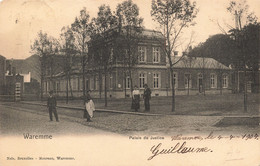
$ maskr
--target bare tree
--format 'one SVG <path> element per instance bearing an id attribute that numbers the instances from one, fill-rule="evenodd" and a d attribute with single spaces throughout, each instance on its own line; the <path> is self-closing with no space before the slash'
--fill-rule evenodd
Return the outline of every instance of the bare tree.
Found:
<path id="1" fill-rule="evenodd" d="M 174 86 L 173 69 L 174 64 L 172 61 L 172 54 L 175 50 L 178 45 L 179 38 L 184 28 L 194 25 L 193 20 L 196 16 L 198 11 L 198 9 L 196 9 L 196 3 L 194 2 L 192 3 L 188 0 L 168 0 L 164 1 L 160 0 L 153 0 L 152 2 L 152 6 L 151 15 L 155 21 L 157 21 L 160 25 L 162 32 L 166 39 L 166 47 L 164 48 L 164 52 L 165 52 L 168 59 L 168 61 L 170 65 L 170 70 L 172 90 L 172 110 L 174 113 L 175 109 L 175 90 Z"/>
<path id="2" fill-rule="evenodd" d="M 120 48 L 124 50 L 120 51 L 125 55 L 123 60 L 124 80 L 126 81 L 126 77 L 129 76 L 130 81 L 131 95 L 133 90 L 133 85 L 132 74 L 135 66 L 138 62 L 138 50 L 137 50 L 140 39 L 143 28 L 142 29 L 143 18 L 139 17 L 139 9 L 137 5 L 132 2 L 132 0 L 127 0 L 117 5 L 116 14 L 118 18 L 119 22 L 118 24 L 119 28 L 119 39 L 117 42 L 117 48 Z M 126 91 L 126 83 L 125 84 L 125 93 Z"/>
<path id="3" fill-rule="evenodd" d="M 183 51 L 184 56 L 183 54 L 184 57 L 183 57 L 182 61 L 186 69 L 187 69 L 189 70 L 186 70 L 190 72 L 192 68 L 193 66 L 194 68 L 195 58 L 191 56 L 188 56 L 188 53 L 184 52 Z M 191 84 L 192 79 L 191 77 L 191 73 L 187 74 L 185 74 L 185 83 L 187 79 L 187 95 L 191 94 L 190 93 L 190 89 L 192 86 L 192 82 Z"/>
<path id="4" fill-rule="evenodd" d="M 49 36 L 49 55 L 47 61 L 47 75 L 50 79 L 51 85 L 51 89 L 54 90 L 55 90 L 56 86 L 55 85 L 54 76 L 56 72 L 60 69 L 60 61 L 58 60 L 59 46 L 59 41 L 55 38 L 51 36 Z"/>
<path id="5" fill-rule="evenodd" d="M 74 23 L 71 24 L 71 28 L 74 36 L 75 38 L 75 45 L 78 52 L 80 52 L 80 54 L 82 58 L 81 62 L 82 68 L 82 77 L 83 93 L 83 97 L 85 101 L 86 91 L 85 76 L 86 72 L 86 68 L 88 57 L 88 47 L 87 43 L 89 40 L 90 26 L 89 25 L 89 15 L 85 7 L 80 11 L 80 15 L 77 17 L 75 19 Z"/>
<path id="6" fill-rule="evenodd" d="M 66 103 L 68 103 L 69 97 L 69 88 L 70 90 L 71 96 L 73 99 L 73 95 L 71 83 L 71 75 L 73 64 L 77 62 L 75 57 L 77 53 L 76 51 L 75 42 L 75 38 L 73 34 L 72 29 L 68 26 L 66 27 L 64 27 L 61 29 L 60 40 L 61 53 L 65 55 L 64 60 L 63 67 L 62 65 L 66 78 Z"/>
<path id="7" fill-rule="evenodd" d="M 99 65 L 99 70 L 103 69 L 104 75 L 104 88 L 105 108 L 107 105 L 107 76 L 111 68 L 113 61 L 113 56 L 112 58 L 113 52 L 113 45 L 109 39 L 109 38 L 113 37 L 114 33 L 114 29 L 113 28 L 117 25 L 117 21 L 116 16 L 112 14 L 110 7 L 105 5 L 100 5 L 99 10 L 97 18 L 93 18 L 91 23 L 92 27 L 91 43 L 94 48 L 92 50 L 95 52 L 99 52 L 95 54 L 98 55 L 96 59 L 98 61 L 97 65 Z M 102 82 L 103 81 L 98 82 L 101 84 Z M 98 73 L 101 74 L 101 72 Z"/>

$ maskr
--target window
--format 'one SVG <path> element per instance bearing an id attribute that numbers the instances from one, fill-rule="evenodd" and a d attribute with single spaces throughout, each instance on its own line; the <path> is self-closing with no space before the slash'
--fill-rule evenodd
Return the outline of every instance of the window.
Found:
<path id="1" fill-rule="evenodd" d="M 83 90 L 83 79 L 81 77 L 79 80 L 79 89 L 82 90 Z"/>
<path id="2" fill-rule="evenodd" d="M 178 84 L 177 80 L 178 82 L 177 77 L 177 73 L 173 73 L 173 78 L 174 84 L 174 88 L 177 88 L 177 82 Z"/>
<path id="3" fill-rule="evenodd" d="M 109 62 L 112 62 L 113 60 L 114 51 L 112 47 L 110 50 L 110 53 Z"/>
<path id="4" fill-rule="evenodd" d="M 60 91 L 63 91 L 64 90 L 63 85 L 64 80 L 62 80 L 64 79 L 60 80 Z"/>
<path id="5" fill-rule="evenodd" d="M 203 84 L 203 75 L 204 74 L 200 73 L 198 74 L 198 78 L 197 82 L 198 80 L 197 84 L 198 88 L 202 88 Z"/>
<path id="6" fill-rule="evenodd" d="M 142 46 L 139 46 L 138 48 L 139 62 L 145 62 L 146 60 L 146 47 Z"/>
<path id="7" fill-rule="evenodd" d="M 212 88 L 216 88 L 217 82 L 216 75 L 215 74 L 211 74 L 210 77 L 210 87 Z"/>
<path id="8" fill-rule="evenodd" d="M 125 54 L 124 59 L 129 59 L 128 50 L 129 49 L 125 49 Z"/>
<path id="9" fill-rule="evenodd" d="M 96 74 L 95 79 L 95 84 L 94 89 L 97 90 L 99 89 L 99 78 Z"/>
<path id="10" fill-rule="evenodd" d="M 126 89 L 130 89 L 131 85 L 130 78 L 128 75 L 126 78 Z"/>
<path id="11" fill-rule="evenodd" d="M 85 82 L 85 90 L 89 90 L 89 86 L 90 88 L 89 83 L 90 85 L 89 79 L 86 79 Z"/>
<path id="12" fill-rule="evenodd" d="M 225 88 L 229 87 L 228 86 L 228 76 L 227 75 L 223 75 L 222 83 L 222 87 Z"/>
<path id="13" fill-rule="evenodd" d="M 159 87 L 160 83 L 159 80 L 160 82 L 160 77 L 159 73 L 154 73 L 153 76 L 153 88 L 159 88 L 160 86 Z"/>
<path id="14" fill-rule="evenodd" d="M 159 47 L 153 47 L 153 62 L 155 63 L 159 63 L 160 61 L 160 51 Z"/>
<path id="15" fill-rule="evenodd" d="M 94 84 L 95 86 L 94 82 L 94 78 L 92 77 L 90 80 L 90 89 L 93 90 L 94 88 Z"/>
<path id="16" fill-rule="evenodd" d="M 72 90 L 77 90 L 77 80 L 78 79 L 74 78 L 72 80 Z"/>
<path id="17" fill-rule="evenodd" d="M 184 77 L 185 81 L 185 88 L 191 88 L 192 87 L 191 78 L 191 74 L 186 74 L 184 75 L 185 79 Z"/>
<path id="18" fill-rule="evenodd" d="M 144 88 L 144 85 L 146 81 L 146 74 L 144 73 L 140 73 L 139 76 L 139 88 Z"/>
<path id="19" fill-rule="evenodd" d="M 44 89 L 47 94 L 48 89 L 47 91 L 47 82 L 45 82 L 44 85 Z"/>
<path id="20" fill-rule="evenodd" d="M 50 81 L 47 81 L 46 87 L 47 85 L 47 91 L 50 91 Z"/>
<path id="21" fill-rule="evenodd" d="M 60 82 L 58 82 L 60 81 L 56 82 L 56 90 L 57 92 L 60 91 Z"/>
<path id="22" fill-rule="evenodd" d="M 113 87 L 113 79 L 112 74 L 110 74 L 109 81 L 109 88 L 112 89 Z"/>

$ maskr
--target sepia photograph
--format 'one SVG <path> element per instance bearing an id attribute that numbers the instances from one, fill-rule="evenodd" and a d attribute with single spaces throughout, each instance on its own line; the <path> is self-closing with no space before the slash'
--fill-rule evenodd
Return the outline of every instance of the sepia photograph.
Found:
<path id="1" fill-rule="evenodd" d="M 153 166 L 157 165 L 170 166 L 174 165 L 179 166 L 260 166 L 260 11 L 260 0 L 254 0 L 0 0 L 0 166 L 131 166 Z"/>

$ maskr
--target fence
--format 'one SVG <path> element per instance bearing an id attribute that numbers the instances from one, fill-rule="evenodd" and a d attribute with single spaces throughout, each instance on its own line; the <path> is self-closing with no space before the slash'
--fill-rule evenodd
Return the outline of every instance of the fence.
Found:
<path id="1" fill-rule="evenodd" d="M 0 101 L 15 101 L 15 95 L 0 95 Z"/>
<path id="2" fill-rule="evenodd" d="M 35 94 L 24 94 L 18 98 L 16 97 L 18 96 L 12 95 L 0 95 L 0 101 L 21 101 L 19 100 L 26 101 L 34 101 L 39 100 L 39 96 Z"/>

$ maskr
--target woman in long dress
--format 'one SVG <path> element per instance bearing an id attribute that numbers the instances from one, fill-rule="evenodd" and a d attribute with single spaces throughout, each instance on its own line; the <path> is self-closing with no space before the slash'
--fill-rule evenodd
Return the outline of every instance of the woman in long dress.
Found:
<path id="1" fill-rule="evenodd" d="M 91 96 L 90 95 L 90 90 L 88 90 L 86 96 L 85 104 L 84 117 L 85 118 L 87 119 L 87 122 L 92 122 L 91 118 L 93 117 L 93 111 L 95 111 L 95 108 L 94 103 Z"/>
<path id="2" fill-rule="evenodd" d="M 140 92 L 137 86 L 135 86 L 133 91 L 132 94 L 132 109 L 136 110 L 135 111 L 135 112 L 139 111 L 137 110 L 140 109 Z"/>

